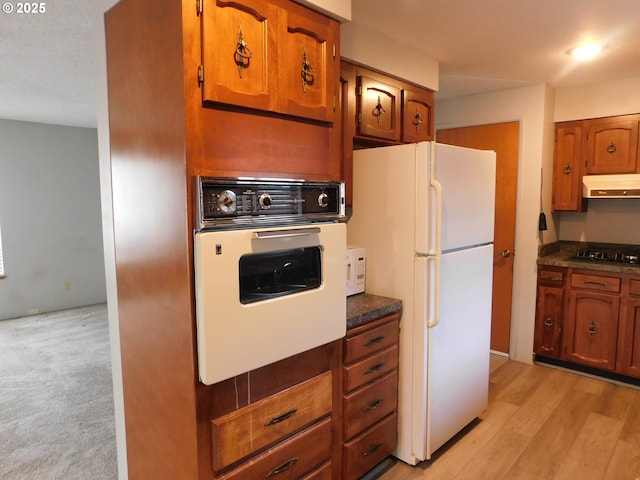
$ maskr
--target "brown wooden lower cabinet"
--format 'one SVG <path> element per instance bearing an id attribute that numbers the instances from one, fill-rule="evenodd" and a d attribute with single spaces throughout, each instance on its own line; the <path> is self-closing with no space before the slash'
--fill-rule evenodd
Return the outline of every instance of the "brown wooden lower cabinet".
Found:
<path id="1" fill-rule="evenodd" d="M 640 279 L 630 279 L 628 286 L 628 297 L 622 301 L 620 320 L 620 333 L 618 341 L 618 354 L 617 370 L 626 375 L 636 377 L 640 377 Z"/>
<path id="2" fill-rule="evenodd" d="M 538 275 L 538 288 L 534 340 L 534 354 L 541 356 L 591 368 L 605 372 L 640 378 L 640 276 L 635 274 L 546 266 L 540 265 Z"/>
<path id="3" fill-rule="evenodd" d="M 380 318 L 366 324 L 348 330 L 344 345 L 343 392 L 343 425 L 342 480 L 356 480 L 381 462 L 395 450 L 397 443 L 397 393 L 398 371 L 398 346 L 400 313 L 395 313 Z"/>
<path id="4" fill-rule="evenodd" d="M 561 355 L 563 323 L 564 273 L 563 269 L 545 267 L 538 270 L 538 286 L 534 341 L 534 352 L 541 355 L 559 359 Z"/>

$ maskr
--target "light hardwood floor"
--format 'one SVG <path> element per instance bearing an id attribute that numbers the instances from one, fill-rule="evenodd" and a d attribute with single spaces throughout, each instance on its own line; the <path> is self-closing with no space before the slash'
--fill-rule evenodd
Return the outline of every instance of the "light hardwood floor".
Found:
<path id="1" fill-rule="evenodd" d="M 443 447 L 430 461 L 411 467 L 399 461 L 394 467 L 382 476 L 380 480 L 413 480 L 417 479 L 458 480 L 640 480 L 640 390 L 540 365 L 528 365 L 492 355 L 491 364 L 489 406 L 482 417 L 451 442 Z"/>

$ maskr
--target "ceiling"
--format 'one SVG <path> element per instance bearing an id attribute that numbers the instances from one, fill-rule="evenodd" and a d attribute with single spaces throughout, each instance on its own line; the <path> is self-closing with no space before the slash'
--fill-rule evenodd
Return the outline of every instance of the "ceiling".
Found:
<path id="1" fill-rule="evenodd" d="M 526 1 L 500 0 L 352 0 L 353 20 L 424 53 L 440 62 L 440 87 L 436 97 L 440 99 L 543 83 L 561 87 L 640 76 L 640 0 L 544 0 Z M 0 13 L 0 118 L 95 128 L 96 121 L 92 26 L 90 6 L 93 0 L 56 0 L 45 2 L 46 12 L 41 14 Z M 565 53 L 584 39 L 597 39 L 608 46 L 598 60 L 578 65 Z"/>

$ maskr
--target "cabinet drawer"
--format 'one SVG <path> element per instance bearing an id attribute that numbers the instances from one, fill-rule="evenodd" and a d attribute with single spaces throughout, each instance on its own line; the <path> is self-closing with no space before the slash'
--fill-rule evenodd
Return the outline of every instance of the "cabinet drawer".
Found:
<path id="1" fill-rule="evenodd" d="M 289 480 L 298 479 L 308 472 L 329 459 L 331 451 L 331 420 L 327 418 L 308 429 L 298 434 L 289 440 L 278 445 L 252 461 L 242 465 L 238 468 L 218 478 L 222 480 L 252 480 L 276 477 L 279 480 Z M 314 478 L 325 478 L 323 477 L 310 477 Z"/>
<path id="2" fill-rule="evenodd" d="M 344 479 L 354 479 L 358 478 L 382 461 L 395 450 L 397 442 L 397 415 L 394 413 L 349 442 L 345 443 L 343 452 L 344 456 Z"/>
<path id="3" fill-rule="evenodd" d="M 614 277 L 595 275 L 589 274 L 573 273 L 571 276 L 571 287 L 574 288 L 586 289 L 598 291 L 617 293 L 620 291 L 621 279 Z"/>
<path id="4" fill-rule="evenodd" d="M 394 344 L 397 344 L 399 335 L 397 322 L 393 321 L 385 324 L 346 339 L 345 344 L 345 348 L 344 363 L 350 363 L 361 358 L 384 349 Z"/>
<path id="5" fill-rule="evenodd" d="M 350 365 L 344 367 L 344 391 L 349 392 L 361 386 L 374 380 L 396 368 L 398 365 L 398 348 L 396 344 L 387 349 L 354 364 Z"/>
<path id="6" fill-rule="evenodd" d="M 635 296 L 640 296 L 640 279 L 631 279 L 630 282 L 629 287 L 629 291 L 630 295 Z"/>
<path id="7" fill-rule="evenodd" d="M 372 384 L 364 387 L 344 397 L 344 409 L 343 413 L 344 429 L 344 438 L 349 439 L 397 409 L 397 373 L 395 371 Z"/>
<path id="8" fill-rule="evenodd" d="M 541 285 L 552 286 L 556 286 L 561 287 L 563 284 L 564 272 L 560 270 L 556 270 L 540 269 L 538 277 L 538 283 Z"/>
<path id="9" fill-rule="evenodd" d="M 212 421 L 212 447 L 213 469 L 217 471 L 285 437 L 332 411 L 332 379 L 331 372 L 327 372 L 277 394 L 221 417 Z"/>

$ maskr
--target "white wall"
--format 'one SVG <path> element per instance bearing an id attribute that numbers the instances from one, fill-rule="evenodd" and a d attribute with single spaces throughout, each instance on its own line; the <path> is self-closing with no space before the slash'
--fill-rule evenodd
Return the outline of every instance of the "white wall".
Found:
<path id="1" fill-rule="evenodd" d="M 96 129 L 71 127 L 5 120 L 0 120 L 0 222 L 2 226 L 3 252 L 6 278 L 0 280 L 0 319 L 7 319 L 34 313 L 51 311 L 106 302 L 105 273 L 103 259 L 97 137 Z"/>
<path id="2" fill-rule="evenodd" d="M 518 174 L 517 216 L 516 227 L 513 298 L 511 330 L 510 358 L 527 363 L 532 363 L 533 338 L 536 292 L 536 272 L 539 240 L 538 223 L 540 199 L 541 172 L 552 164 L 553 141 L 553 91 L 543 85 L 437 101 L 436 108 L 436 129 L 516 121 L 520 121 L 520 144 Z"/>
<path id="3" fill-rule="evenodd" d="M 589 199 L 587 213 L 558 213 L 553 215 L 557 226 L 559 239 L 575 241 L 632 244 L 640 244 L 640 200 Z M 616 81 L 591 84 L 578 87 L 557 89 L 554 118 L 556 122 L 636 113 L 640 113 L 640 76 Z"/>

